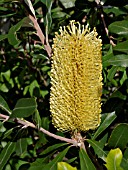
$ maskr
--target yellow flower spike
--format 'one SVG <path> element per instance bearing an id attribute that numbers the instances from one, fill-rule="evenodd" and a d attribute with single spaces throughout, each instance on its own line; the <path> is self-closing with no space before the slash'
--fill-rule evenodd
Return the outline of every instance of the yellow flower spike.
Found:
<path id="1" fill-rule="evenodd" d="M 77 22 L 71 21 L 67 27 L 60 27 L 60 34 L 56 33 L 55 36 L 53 46 L 52 66 L 51 69 L 51 82 L 50 105 L 50 110 L 52 114 L 52 120 L 53 124 L 58 130 L 63 131 L 75 131 L 73 130 L 82 131 L 86 131 L 90 129 L 94 129 L 100 124 L 101 102 L 102 76 L 101 71 L 102 73 L 101 48 L 102 44 L 100 38 L 97 38 L 97 33 L 95 27 L 92 32 L 86 27 Z"/>

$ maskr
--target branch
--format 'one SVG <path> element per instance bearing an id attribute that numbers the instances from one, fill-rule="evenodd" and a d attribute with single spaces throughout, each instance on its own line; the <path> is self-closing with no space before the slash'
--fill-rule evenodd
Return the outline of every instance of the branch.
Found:
<path id="1" fill-rule="evenodd" d="M 110 43 L 112 46 L 116 46 L 116 44 L 112 41 L 112 37 L 109 35 L 109 32 L 104 18 L 104 15 L 101 11 L 101 17 L 105 30 L 106 34 L 108 37 L 110 41 Z M 100 0 L 95 0 L 95 1 L 98 7 L 99 4 L 100 6 Z"/>
<path id="2" fill-rule="evenodd" d="M 75 139 L 71 139 L 59 136 L 52 133 L 48 131 L 41 127 L 40 129 L 39 127 L 39 131 L 40 131 L 49 136 L 62 141 L 72 144 L 74 146 L 79 146 L 79 144 Z M 19 119 L 20 118 L 17 118 L 13 120 L 13 121 L 18 123 L 27 127 L 30 127 L 34 129 L 38 129 L 34 124 L 28 121 Z M 2 118 L 2 120 L 7 121 L 9 118 L 9 116 L 1 114 L 0 113 L 0 118 Z M 83 146 L 83 143 L 82 144 Z"/>
<path id="3" fill-rule="evenodd" d="M 37 18 L 36 17 L 31 15 L 30 13 L 28 16 L 33 23 L 34 25 L 35 30 L 36 28 L 37 34 L 45 48 L 45 50 L 46 50 L 49 57 L 51 57 L 52 51 L 52 50 L 48 42 L 48 40 L 46 43 L 45 38 L 45 37 L 37 21 Z"/>

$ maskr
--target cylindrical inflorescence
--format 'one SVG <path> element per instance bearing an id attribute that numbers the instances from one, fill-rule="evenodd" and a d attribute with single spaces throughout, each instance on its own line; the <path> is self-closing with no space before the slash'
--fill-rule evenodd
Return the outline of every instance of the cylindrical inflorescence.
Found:
<path id="1" fill-rule="evenodd" d="M 101 104 L 102 78 L 102 73 L 101 48 L 102 44 L 100 38 L 97 38 L 97 34 L 96 30 L 90 31 L 86 25 L 86 27 L 81 25 L 77 22 L 71 21 L 67 27 L 60 27 L 60 34 L 56 33 L 53 42 L 53 50 L 51 72 L 51 81 L 50 104 L 50 109 L 52 116 L 52 120 L 53 124 L 58 130 L 63 131 L 72 131 L 76 130 L 81 131 L 86 131 L 90 129 L 94 129 L 98 126 L 100 122 Z"/>

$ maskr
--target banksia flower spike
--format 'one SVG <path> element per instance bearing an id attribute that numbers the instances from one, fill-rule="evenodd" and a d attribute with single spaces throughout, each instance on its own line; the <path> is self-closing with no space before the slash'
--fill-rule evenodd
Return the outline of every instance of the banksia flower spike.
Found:
<path id="1" fill-rule="evenodd" d="M 63 131 L 86 131 L 90 129 L 94 129 L 98 126 L 100 122 L 101 104 L 102 76 L 101 74 L 102 70 L 101 57 L 101 39 L 97 37 L 97 33 L 95 29 L 91 31 L 86 27 L 77 22 L 71 21 L 67 27 L 60 27 L 60 34 L 56 33 L 54 40 L 53 47 L 53 51 L 51 73 L 51 82 L 50 105 L 50 110 L 52 114 L 52 120 L 53 124 L 58 130 Z"/>

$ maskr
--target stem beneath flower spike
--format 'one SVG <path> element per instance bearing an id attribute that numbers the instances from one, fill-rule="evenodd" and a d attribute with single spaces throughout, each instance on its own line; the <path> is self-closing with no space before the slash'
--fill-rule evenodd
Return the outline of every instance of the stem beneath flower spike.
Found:
<path id="1" fill-rule="evenodd" d="M 79 146 L 81 148 L 85 149 L 84 143 L 82 140 L 81 143 L 75 139 L 71 139 L 59 136 L 52 133 L 48 131 L 41 127 L 40 129 L 39 127 L 39 131 L 40 131 L 49 136 L 62 141 L 72 144 L 74 146 Z M 38 129 L 34 124 L 30 122 L 23 119 L 24 120 L 22 120 L 18 118 L 14 119 L 13 121 L 18 123 L 27 127 L 30 127 L 34 129 Z M 0 117 L 3 121 L 7 121 L 9 118 L 9 116 L 1 114 L 0 113 Z"/>

